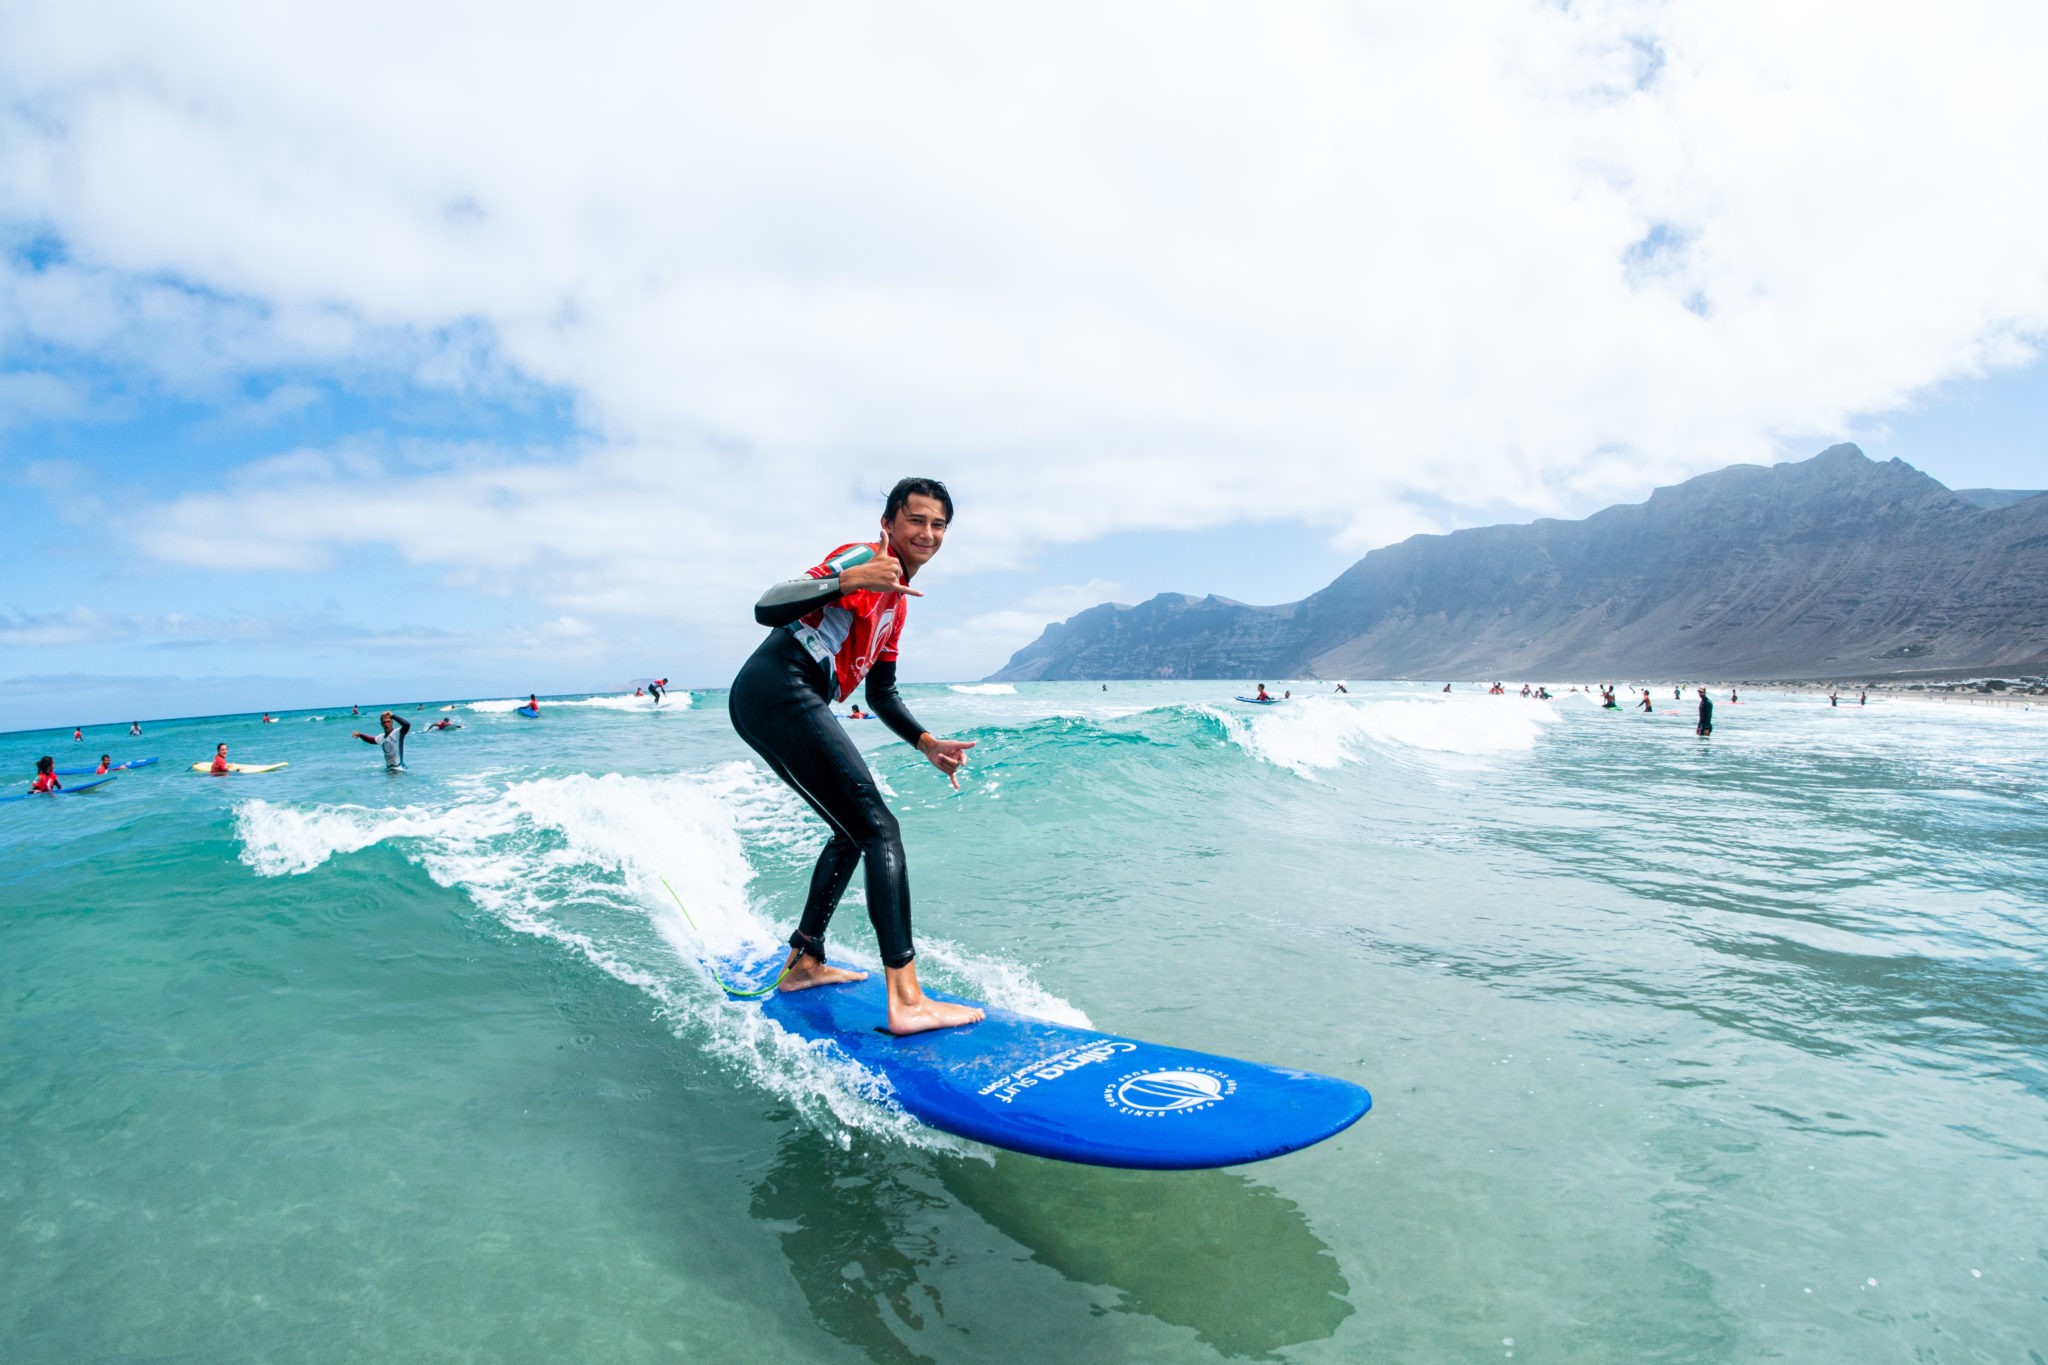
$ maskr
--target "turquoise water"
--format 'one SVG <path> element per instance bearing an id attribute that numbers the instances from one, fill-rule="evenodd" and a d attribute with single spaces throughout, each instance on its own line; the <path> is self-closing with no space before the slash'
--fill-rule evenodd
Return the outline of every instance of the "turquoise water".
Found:
<path id="1" fill-rule="evenodd" d="M 1219 683 L 908 690 L 927 726 L 981 741 L 959 794 L 876 724 L 854 725 L 904 820 L 927 981 L 1015 1008 L 1358 1080 L 1377 1100 L 1358 1127 L 1302 1154 L 1226 1172 L 1107 1173 L 989 1151 L 908 1124 L 854 1075 L 720 997 L 696 964 L 792 922 L 820 829 L 732 738 L 716 691 L 669 708 L 600 697 L 521 720 L 506 701 L 459 706 L 460 732 L 412 735 L 409 773 L 388 777 L 349 717 L 206 720 L 90 733 L 0 736 L 0 770 L 27 775 L 38 752 L 165 756 L 97 793 L 0 809 L 0 1358 L 99 1359 L 876 1360 L 2034 1360 L 2048 1345 L 2048 713 L 1902 703 L 1831 711 L 1823 699 L 1752 695 L 1700 743 L 1684 706 L 1646 716 L 1386 684 L 1255 711 Z M 290 761 L 284 772 L 222 781 L 182 772 L 222 738 L 241 762 Z M 857 892 L 834 927 L 849 957 L 872 951 Z M 662 876 L 689 902 L 701 940 L 665 900 Z"/>

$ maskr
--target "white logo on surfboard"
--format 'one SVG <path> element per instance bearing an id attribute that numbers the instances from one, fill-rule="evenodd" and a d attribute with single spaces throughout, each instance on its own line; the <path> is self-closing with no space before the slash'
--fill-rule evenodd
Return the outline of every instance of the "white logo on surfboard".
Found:
<path id="1" fill-rule="evenodd" d="M 1104 1100 L 1128 1115 L 1150 1117 L 1174 1113 L 1193 1113 L 1217 1104 L 1234 1092 L 1236 1083 L 1223 1073 L 1204 1069 L 1173 1069 L 1129 1074 L 1105 1089 Z"/>

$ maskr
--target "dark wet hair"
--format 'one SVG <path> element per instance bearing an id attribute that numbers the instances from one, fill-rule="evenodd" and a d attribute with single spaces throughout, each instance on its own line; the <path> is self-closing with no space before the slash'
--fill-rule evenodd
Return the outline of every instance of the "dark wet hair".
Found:
<path id="1" fill-rule="evenodd" d="M 54 760 L 52 756 L 46 755 L 39 758 L 36 763 L 36 769 L 38 773 L 51 773 L 54 768 Z"/>
<path id="2" fill-rule="evenodd" d="M 884 521 L 892 520 L 912 495 L 920 495 L 932 498 L 940 503 L 948 523 L 954 518 L 954 506 L 949 492 L 943 483 L 935 479 L 919 477 L 908 477 L 899 481 L 888 494 L 883 514 Z"/>

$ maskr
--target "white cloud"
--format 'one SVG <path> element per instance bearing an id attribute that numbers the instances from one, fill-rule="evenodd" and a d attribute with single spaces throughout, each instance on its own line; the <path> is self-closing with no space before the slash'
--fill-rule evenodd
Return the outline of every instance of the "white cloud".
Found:
<path id="1" fill-rule="evenodd" d="M 948 573 L 1004 568 L 1042 547 L 1125 529 L 1306 516 L 1357 550 L 1434 524 L 1412 501 L 1564 512 L 1838 429 L 1942 379 L 2024 360 L 2048 323 L 2048 179 L 2029 173 L 2048 114 L 2048 12 L 2038 7 L 1493 2 L 1477 6 L 648 7 L 603 19 L 538 9 L 14 6 L 0 23 L 0 220 L 63 240 L 68 260 L 0 275 L 0 335 L 144 366 L 194 393 L 270 366 L 387 370 L 464 391 L 534 381 L 572 394 L 590 438 L 568 451 L 478 452 L 436 468 L 373 450 L 374 472 L 302 465 L 183 497 L 137 522 L 140 548 L 172 563 L 276 571 L 317 569 L 369 542 L 485 590 L 515 581 L 564 612 L 727 619 L 777 565 L 870 524 L 878 490 L 910 469 L 948 478 L 963 501 Z"/>

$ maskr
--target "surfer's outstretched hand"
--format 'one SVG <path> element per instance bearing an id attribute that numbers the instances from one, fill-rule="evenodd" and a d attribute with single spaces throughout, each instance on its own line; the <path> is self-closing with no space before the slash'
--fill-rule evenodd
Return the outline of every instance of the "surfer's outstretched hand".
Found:
<path id="1" fill-rule="evenodd" d="M 959 789 L 958 773 L 964 764 L 966 751 L 975 747 L 977 742 L 942 739 L 927 736 L 917 745 L 933 765 L 949 778 L 955 791 Z"/>

